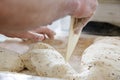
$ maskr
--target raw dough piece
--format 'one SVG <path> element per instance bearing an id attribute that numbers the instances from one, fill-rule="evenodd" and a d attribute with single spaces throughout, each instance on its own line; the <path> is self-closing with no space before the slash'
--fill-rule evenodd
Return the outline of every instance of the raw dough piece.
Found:
<path id="1" fill-rule="evenodd" d="M 50 46 L 43 43 L 39 43 L 32 45 L 32 47 L 29 52 L 23 55 L 25 56 L 22 56 L 23 62 L 24 60 L 25 65 L 28 69 L 37 73 L 38 75 L 43 76 L 52 77 L 63 78 L 69 80 L 120 80 L 120 38 L 116 37 L 115 38 L 109 37 L 105 37 L 107 38 L 100 38 L 96 39 L 94 43 L 84 51 L 84 55 L 82 56 L 81 67 L 81 72 L 80 74 L 75 71 L 68 63 L 66 63 L 62 55 L 53 48 Z"/>
<path id="2" fill-rule="evenodd" d="M 35 44 L 38 46 L 41 45 L 41 46 L 38 48 L 34 48 L 32 49 L 27 53 L 22 57 L 24 58 L 22 58 L 25 64 L 25 65 L 29 70 L 37 72 L 38 75 L 48 77 L 60 78 L 64 78 L 70 80 L 80 80 L 80 76 L 79 73 L 78 73 L 67 63 L 65 61 L 62 55 L 54 49 L 53 48 L 45 47 L 44 48 L 44 50 L 42 46 L 43 46 L 47 46 L 46 44 L 44 45 L 42 42 L 43 45 L 40 44 L 42 43 L 39 43 L 39 44 Z"/>
<path id="3" fill-rule="evenodd" d="M 54 48 L 47 44 L 46 43 L 38 42 L 39 43 L 35 43 L 30 45 L 30 49 L 29 49 L 28 53 L 24 54 L 21 55 L 21 57 L 23 61 L 24 65 L 25 63 L 25 67 L 27 67 L 30 71 L 34 72 L 35 71 L 35 67 L 32 65 L 31 58 L 31 54 L 29 54 L 29 50 L 30 51 L 34 49 L 54 49 Z"/>
<path id="4" fill-rule="evenodd" d="M 96 39 L 95 38 L 94 43 L 100 43 L 111 44 L 115 45 L 120 46 L 120 37 L 100 37 Z"/>
<path id="5" fill-rule="evenodd" d="M 82 64 L 82 68 L 81 71 L 82 69 L 81 76 L 82 80 L 120 80 L 120 44 L 119 46 L 120 42 L 120 38 L 108 37 L 110 38 L 106 37 L 108 38 L 101 38 L 100 40 L 100 38 L 96 40 L 94 44 L 89 47 L 84 51 L 84 55 L 82 57 L 82 62 L 81 60 Z"/>
<path id="6" fill-rule="evenodd" d="M 0 71 L 14 71 L 18 72 L 22 70 L 23 70 L 24 66 L 24 65 L 19 56 L 19 54 L 13 51 L 3 48 L 0 47 Z"/>
<path id="7" fill-rule="evenodd" d="M 48 44 L 40 42 L 36 43 L 30 45 L 30 50 L 35 49 L 55 49 L 53 47 Z"/>

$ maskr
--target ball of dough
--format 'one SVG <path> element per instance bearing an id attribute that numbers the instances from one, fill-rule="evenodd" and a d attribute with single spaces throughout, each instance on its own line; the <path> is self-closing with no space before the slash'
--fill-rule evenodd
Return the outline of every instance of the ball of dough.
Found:
<path id="1" fill-rule="evenodd" d="M 23 70 L 24 66 L 24 65 L 18 53 L 15 52 L 7 49 L 3 48 L 0 47 L 0 71 L 14 71 L 18 72 L 22 70 Z"/>
<path id="2" fill-rule="evenodd" d="M 62 64 L 65 64 L 64 58 L 54 50 L 48 49 L 35 49 L 30 51 L 28 51 L 30 52 L 26 54 L 27 57 L 24 56 L 24 62 L 26 66 L 29 70 L 34 71 L 38 73 L 38 75 L 42 76 L 46 76 L 53 77 L 53 73 L 55 76 L 55 73 L 53 69 L 54 66 Z M 59 71 L 63 71 L 65 70 L 61 70 Z M 60 75 L 63 73 L 59 74 Z M 56 75 L 58 75 L 57 73 Z"/>
<path id="3" fill-rule="evenodd" d="M 63 56 L 58 52 L 54 49 L 52 47 L 52 49 L 48 47 L 44 47 L 44 49 L 40 47 L 38 48 L 39 47 L 32 49 L 23 56 L 23 60 L 25 64 L 26 67 L 30 70 L 35 72 L 40 76 L 50 77 L 59 78 L 63 78 L 69 80 L 79 80 L 79 78 L 80 74 L 79 76 L 75 74 L 79 74 L 69 65 L 71 64 L 69 64 L 65 61 Z M 44 45 L 43 42 L 42 44 Z"/>
<path id="4" fill-rule="evenodd" d="M 37 49 L 55 49 L 53 47 L 48 44 L 40 42 L 36 43 L 30 45 L 30 50 Z"/>
<path id="5" fill-rule="evenodd" d="M 82 70 L 81 77 L 82 78 L 84 78 L 81 80 L 120 80 L 120 45 L 116 45 L 114 44 L 119 44 L 120 42 L 120 40 L 119 40 L 115 38 L 104 38 L 99 41 L 98 39 L 98 42 L 96 42 L 89 47 L 84 51 L 84 55 L 82 57 L 82 65 L 81 65 L 82 67 L 81 72 Z M 117 42 L 113 42 L 110 40 L 113 40 Z"/>
<path id="6" fill-rule="evenodd" d="M 95 39 L 94 43 L 102 43 L 115 45 L 120 46 L 120 37 L 99 37 Z"/>
<path id="7" fill-rule="evenodd" d="M 26 53 L 21 55 L 22 61 L 23 59 L 23 63 L 26 65 L 24 66 L 30 70 L 30 71 L 35 72 L 35 68 L 32 63 L 31 60 L 31 56 L 32 58 L 31 53 L 28 53 L 35 49 L 50 49 L 54 50 L 55 49 L 51 46 L 45 43 L 39 42 L 37 43 L 31 44 L 30 47 L 29 51 Z"/>

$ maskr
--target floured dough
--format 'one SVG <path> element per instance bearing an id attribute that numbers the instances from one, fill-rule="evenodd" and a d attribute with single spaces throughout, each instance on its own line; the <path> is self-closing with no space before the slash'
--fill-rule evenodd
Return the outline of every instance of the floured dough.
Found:
<path id="1" fill-rule="evenodd" d="M 36 43 L 30 45 L 30 50 L 35 49 L 55 49 L 53 47 L 48 44 L 40 42 Z"/>
<path id="2" fill-rule="evenodd" d="M 49 45 L 42 43 L 37 43 L 33 45 L 32 46 L 30 50 L 25 54 L 22 55 L 22 58 L 25 65 L 29 70 L 35 72 L 40 76 L 50 77 L 63 78 L 66 80 L 120 80 L 120 38 L 116 37 L 108 37 L 104 38 L 99 38 L 94 41 L 94 43 L 85 50 L 81 60 L 81 72 L 79 73 L 72 68 L 69 63 L 65 62 L 65 61 L 62 55 Z"/>
<path id="3" fill-rule="evenodd" d="M 29 70 L 37 72 L 38 75 L 48 77 L 64 78 L 70 80 L 79 80 L 80 78 L 79 79 L 80 75 L 67 63 L 66 63 L 62 55 L 54 49 L 48 48 L 45 49 L 44 47 L 44 50 L 42 46 L 42 48 L 38 47 L 40 48 L 35 48 L 30 50 L 29 52 L 25 54 L 26 56 L 27 57 L 23 56 L 23 58 L 22 58 L 25 64 L 25 65 Z M 41 43 L 37 44 L 35 45 L 41 45 Z M 45 45 L 47 44 L 43 45 L 43 46 L 47 46 Z"/>
<path id="4" fill-rule="evenodd" d="M 21 55 L 21 57 L 23 61 L 23 62 L 28 69 L 33 72 L 35 71 L 35 67 L 32 65 L 31 58 L 31 54 L 29 54 L 29 51 L 36 49 L 55 49 L 53 47 L 45 43 L 39 42 L 37 43 L 35 43 L 30 45 L 30 49 L 29 49 L 28 53 L 24 54 Z"/>
<path id="5" fill-rule="evenodd" d="M 7 50 L 9 49 L 1 48 L 0 46 L 0 71 L 14 71 L 18 72 L 22 70 L 24 67 L 24 65 L 22 61 L 19 56 L 19 54 L 13 51 Z"/>
<path id="6" fill-rule="evenodd" d="M 119 46 L 120 42 L 120 38 L 113 38 L 108 37 L 106 38 L 101 38 L 100 40 L 100 38 L 96 40 L 94 44 L 89 47 L 84 51 L 84 55 L 82 57 L 82 65 L 81 63 L 82 68 L 81 71 L 82 69 L 81 76 L 82 80 L 120 80 L 120 44 Z"/>

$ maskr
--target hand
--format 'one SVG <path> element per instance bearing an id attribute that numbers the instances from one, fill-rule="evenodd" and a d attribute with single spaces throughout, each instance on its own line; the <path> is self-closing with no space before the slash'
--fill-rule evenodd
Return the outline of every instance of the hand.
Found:
<path id="1" fill-rule="evenodd" d="M 32 30 L 38 26 L 48 25 L 49 24 L 58 19 L 67 15 L 69 15 L 73 16 L 77 18 L 88 18 L 83 22 L 86 23 L 87 23 L 89 19 L 94 13 L 96 9 L 97 5 L 97 0 L 2 0 L 0 3 L 0 33 L 2 33 L 8 36 L 15 37 L 33 39 L 39 39 L 43 40 L 44 38 L 37 35 L 37 36 L 35 36 L 36 34 L 31 33 L 33 32 L 27 31 L 31 29 Z M 40 33 L 44 34 L 44 32 L 41 31 L 39 27 L 39 31 L 36 33 Z M 45 32 L 45 34 L 49 35 L 48 34 L 48 32 Z M 50 33 L 50 35 L 54 35 L 52 34 Z M 50 36 L 47 37 L 51 38 Z M 35 32 L 37 31 L 32 31 Z"/>
<path id="2" fill-rule="evenodd" d="M 54 21 L 58 19 L 67 15 L 75 16 L 77 18 L 90 17 L 95 11 L 97 4 L 97 0 L 2 0 L 0 3 L 0 30 L 2 31 L 6 31 L 7 33 L 8 29 L 10 31 L 21 31 L 35 28 L 37 26 L 42 26 L 51 24 Z"/>
<path id="3" fill-rule="evenodd" d="M 89 21 L 95 12 L 98 4 L 97 0 L 76 0 L 76 3 L 75 1 L 73 2 L 75 3 L 71 4 L 75 6 L 76 4 L 76 9 L 74 10 L 72 16 L 73 14 L 73 18 L 74 16 L 77 20 L 77 22 L 78 26 L 74 29 L 75 33 L 76 33 L 80 32 L 83 28 Z"/>
<path id="4" fill-rule="evenodd" d="M 31 31 L 17 32 L 16 32 L 8 33 L 10 32 L 6 33 L 2 33 L 5 35 L 9 37 L 13 37 L 20 38 L 24 40 L 28 40 L 37 41 L 41 41 L 47 39 L 45 38 L 53 39 L 55 34 L 55 32 L 54 32 L 48 28 L 46 27 L 40 27 L 36 29 Z"/>
<path id="5" fill-rule="evenodd" d="M 75 10 L 72 15 L 78 18 L 87 18 L 92 16 L 95 12 L 98 4 L 97 0 L 76 0 L 76 6 L 77 6 Z"/>
<path id="6" fill-rule="evenodd" d="M 0 3 L 0 32 L 2 31 L 6 32 L 11 31 L 11 32 L 16 31 L 21 31 L 31 29 L 37 28 L 39 26 L 45 26 L 50 24 L 54 21 L 69 14 L 70 12 L 69 8 L 66 8 L 67 4 L 66 5 L 66 0 L 2 0 Z"/>

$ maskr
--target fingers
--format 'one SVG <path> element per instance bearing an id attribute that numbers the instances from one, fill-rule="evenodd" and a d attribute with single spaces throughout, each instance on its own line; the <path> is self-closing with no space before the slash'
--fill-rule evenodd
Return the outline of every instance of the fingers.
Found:
<path id="1" fill-rule="evenodd" d="M 45 37 L 43 34 L 39 34 L 29 31 L 26 33 L 27 34 L 23 36 L 28 40 L 31 40 L 37 42 L 38 41 L 42 41 L 46 38 Z"/>
<path id="2" fill-rule="evenodd" d="M 78 20 L 77 25 L 77 26 L 74 30 L 75 33 L 79 33 L 88 22 L 95 12 L 98 4 L 97 0 L 79 0 L 78 4 L 79 2 L 78 7 L 73 15 L 75 18 L 76 16 Z"/>
<path id="3" fill-rule="evenodd" d="M 36 42 L 37 41 L 41 41 L 45 39 L 44 35 L 34 33 L 29 31 L 30 32 L 24 32 L 14 33 L 10 33 L 4 34 L 5 36 L 15 38 L 20 38 L 24 40 L 31 40 Z"/>
<path id="4" fill-rule="evenodd" d="M 74 12 L 73 11 L 73 16 L 79 18 L 89 17 L 95 13 L 98 3 L 97 0 L 75 0 L 78 1 L 78 6 Z"/>
<path id="5" fill-rule="evenodd" d="M 39 34 L 43 34 L 49 38 L 52 39 L 54 39 L 55 32 L 50 29 L 46 27 L 40 27 L 36 29 L 32 32 L 35 32 Z"/>
<path id="6" fill-rule="evenodd" d="M 24 40 L 28 40 L 37 41 L 42 41 L 46 39 L 47 38 L 54 39 L 55 32 L 54 32 L 46 27 L 39 27 L 41 28 L 37 28 L 37 29 L 33 31 L 19 32 L 5 33 L 3 34 L 9 37 L 16 38 L 14 37 L 19 38 L 20 38 Z"/>

